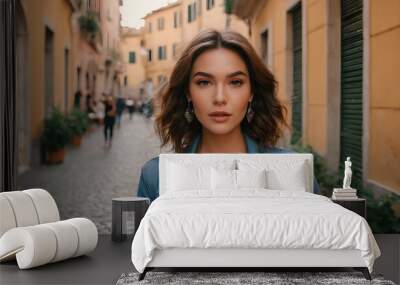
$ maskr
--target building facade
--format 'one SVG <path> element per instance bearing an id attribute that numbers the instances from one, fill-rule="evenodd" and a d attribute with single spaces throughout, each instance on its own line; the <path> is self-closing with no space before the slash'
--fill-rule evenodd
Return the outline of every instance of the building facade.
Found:
<path id="1" fill-rule="evenodd" d="M 248 37 L 248 27 L 244 21 L 235 15 L 227 15 L 225 12 L 225 0 L 179 0 L 151 12 L 144 17 L 145 23 L 143 30 L 143 37 L 142 48 L 147 54 L 144 63 L 143 61 L 145 82 L 139 83 L 145 87 L 145 94 L 149 97 L 158 96 L 160 92 L 169 78 L 175 64 L 186 44 L 196 35 L 202 30 L 209 28 L 219 29 L 217 30 L 231 29 L 239 32 Z M 125 49 L 124 59 L 128 58 L 129 49 Z M 137 77 L 142 79 L 142 74 L 138 73 Z M 133 89 L 138 89 L 138 86 L 132 86 Z M 131 48 L 134 49 L 133 43 Z"/>
<path id="2" fill-rule="evenodd" d="M 286 138 L 286 143 L 297 141 L 310 145 L 327 159 L 331 171 L 338 171 L 347 156 L 352 158 L 354 176 L 378 192 L 387 191 L 400 194 L 400 135 L 396 130 L 400 129 L 400 98 L 397 86 L 398 76 L 396 70 L 400 69 L 400 20 L 400 2 L 395 0 L 380 1 L 370 0 L 341 1 L 319 0 L 287 0 L 249 1 L 233 0 L 233 11 L 236 15 L 249 22 L 250 38 L 253 45 L 276 77 L 279 84 L 278 96 L 289 106 L 289 121 L 293 130 Z"/>
<path id="3" fill-rule="evenodd" d="M 44 0 L 36 1 L 20 0 L 16 2 L 17 42 L 16 46 L 17 52 L 17 107 L 18 147 L 18 171 L 23 173 L 31 164 L 40 161 L 40 136 L 44 118 L 50 114 L 54 106 L 64 111 L 68 110 L 73 92 L 73 48 L 73 36 L 71 24 L 71 17 L 77 8 L 69 1 L 58 1 Z"/>
<path id="4" fill-rule="evenodd" d="M 153 91 L 164 82 L 165 82 L 169 76 L 176 61 L 178 51 L 182 41 L 182 19 L 181 2 L 175 2 L 152 12 L 144 17 L 145 22 L 144 31 L 144 45 L 147 52 L 147 58 L 145 65 L 147 84 L 153 85 Z"/>
<path id="5" fill-rule="evenodd" d="M 17 0 L 16 4 L 17 42 L 16 40 L 17 84 L 16 100 L 17 104 L 18 152 L 18 172 L 22 173 L 32 165 L 41 163 L 41 154 L 40 137 L 42 132 L 44 119 L 49 116 L 55 107 L 66 113 L 73 109 L 76 91 L 81 91 L 81 106 L 84 110 L 86 97 L 89 93 L 95 98 L 106 92 L 113 92 L 114 78 L 122 73 L 122 64 L 118 61 L 120 28 L 120 16 L 119 7 L 123 4 L 121 0 L 106 1 L 98 0 Z"/>
<path id="6" fill-rule="evenodd" d="M 146 80 L 145 75 L 145 63 L 147 55 L 147 51 L 144 47 L 144 29 L 134 29 L 125 27 L 122 29 L 121 40 L 121 52 L 122 58 L 121 60 L 124 66 L 124 72 L 122 77 L 123 85 L 123 94 L 125 98 L 133 98 L 136 102 L 143 99 L 145 88 L 144 84 Z"/>

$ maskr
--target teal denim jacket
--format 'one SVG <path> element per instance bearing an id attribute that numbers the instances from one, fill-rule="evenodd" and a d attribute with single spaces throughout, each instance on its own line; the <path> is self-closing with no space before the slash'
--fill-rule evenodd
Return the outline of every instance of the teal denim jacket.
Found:
<path id="1" fill-rule="evenodd" d="M 144 197 L 149 198 L 151 202 L 159 196 L 159 157 L 155 157 L 145 163 L 141 170 L 141 172 L 137 195 L 140 197 Z M 265 148 L 261 147 L 252 139 L 249 136 L 245 135 L 245 140 L 248 153 L 294 153 L 293 151 L 286 149 L 279 148 L 275 147 L 271 148 Z M 200 140 L 200 136 L 197 136 L 191 146 L 189 146 L 185 152 L 188 153 L 195 153 L 197 149 Z M 313 192 L 316 194 L 319 194 L 319 186 L 314 176 Z"/>

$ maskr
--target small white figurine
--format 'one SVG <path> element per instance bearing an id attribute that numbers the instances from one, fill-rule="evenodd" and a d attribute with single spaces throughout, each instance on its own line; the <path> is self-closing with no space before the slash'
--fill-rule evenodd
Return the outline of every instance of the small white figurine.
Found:
<path id="1" fill-rule="evenodd" d="M 352 171 L 351 169 L 352 163 L 350 160 L 350 157 L 347 157 L 347 160 L 345 162 L 345 167 L 343 183 L 343 189 L 351 189 L 351 187 Z"/>

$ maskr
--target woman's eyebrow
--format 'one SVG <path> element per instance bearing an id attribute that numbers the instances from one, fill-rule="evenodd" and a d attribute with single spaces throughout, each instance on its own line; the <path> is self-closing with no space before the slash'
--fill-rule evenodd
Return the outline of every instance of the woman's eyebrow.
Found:
<path id="1" fill-rule="evenodd" d="M 247 73 L 244 72 L 239 70 L 239 71 L 234 72 L 227 75 L 227 77 L 232 77 L 240 75 L 248 76 Z"/>
<path id="2" fill-rule="evenodd" d="M 196 76 L 202 76 L 206 77 L 213 78 L 213 75 L 212 75 L 208 73 L 199 71 L 199 72 L 194 73 L 192 77 L 193 79 Z M 232 77 L 240 75 L 248 76 L 247 73 L 244 72 L 239 70 L 240 71 L 236 71 L 227 75 L 227 77 Z"/>

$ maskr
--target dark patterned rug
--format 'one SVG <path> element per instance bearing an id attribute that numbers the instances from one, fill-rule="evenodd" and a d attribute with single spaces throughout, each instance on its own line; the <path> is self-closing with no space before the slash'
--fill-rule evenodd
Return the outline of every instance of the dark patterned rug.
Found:
<path id="1" fill-rule="evenodd" d="M 381 275 L 371 274 L 372 281 L 366 280 L 361 272 L 156 272 L 152 271 L 147 273 L 144 280 L 138 281 L 139 273 L 130 273 L 122 274 L 116 284 L 121 285 L 146 284 L 155 284 L 159 285 L 168 284 L 176 285 L 197 284 L 211 284 L 215 285 L 220 284 L 225 285 L 242 284 L 277 284 L 281 285 L 308 284 L 324 284 L 332 285 L 363 284 L 396 285 L 392 281 L 384 280 Z"/>

